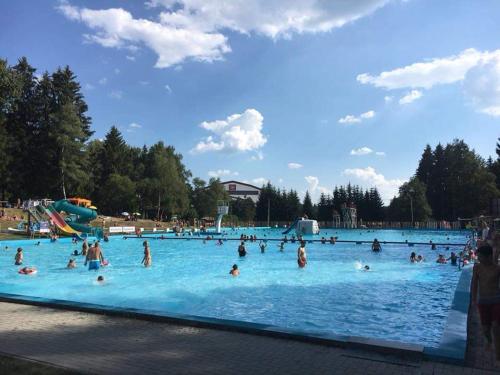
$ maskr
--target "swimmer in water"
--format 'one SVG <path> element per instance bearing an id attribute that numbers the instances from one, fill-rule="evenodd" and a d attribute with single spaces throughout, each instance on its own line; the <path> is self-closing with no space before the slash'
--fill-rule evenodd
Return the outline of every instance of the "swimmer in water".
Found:
<path id="1" fill-rule="evenodd" d="M 234 277 L 239 276 L 240 274 L 240 272 L 237 265 L 235 263 L 232 267 L 232 268 L 229 273 L 231 275 Z"/>
<path id="2" fill-rule="evenodd" d="M 74 250 L 73 254 L 71 254 L 75 256 L 79 255 L 78 250 Z"/>
<path id="3" fill-rule="evenodd" d="M 240 257 L 245 257 L 247 254 L 245 246 L 244 241 L 242 241 L 238 248 L 238 253 Z"/>
<path id="4" fill-rule="evenodd" d="M 451 265 L 456 266 L 457 264 L 457 259 L 458 259 L 457 255 L 453 252 L 451 252 L 450 257 L 445 260 L 449 260 L 451 261 Z"/>
<path id="5" fill-rule="evenodd" d="M 300 268 L 304 268 L 306 266 L 307 262 L 307 257 L 305 248 L 306 244 L 305 241 L 301 241 L 300 247 L 298 248 L 297 253 L 297 259 L 298 265 Z"/>
<path id="6" fill-rule="evenodd" d="M 369 271 L 370 269 L 371 268 L 367 265 L 366 264 L 363 268 L 364 271 Z"/>
<path id="7" fill-rule="evenodd" d="M 280 252 L 282 252 L 284 251 L 284 243 L 283 241 L 278 245 Z"/>
<path id="8" fill-rule="evenodd" d="M 422 255 L 418 255 L 417 260 L 417 262 L 423 262 L 424 260 L 423 256 Z"/>
<path id="9" fill-rule="evenodd" d="M 97 281 L 97 282 L 101 284 L 104 283 L 104 277 L 102 276 L 98 276 Z"/>
<path id="10" fill-rule="evenodd" d="M 265 248 L 266 250 L 267 244 L 265 242 L 261 241 L 259 245 L 261 252 L 261 253 L 265 253 Z"/>
<path id="11" fill-rule="evenodd" d="M 322 237 L 321 239 L 321 243 L 324 244 L 326 243 L 326 241 L 325 237 Z"/>
<path id="12" fill-rule="evenodd" d="M 142 265 L 143 263 L 145 267 L 148 267 L 152 265 L 152 258 L 150 248 L 147 240 L 143 242 L 144 252 L 144 256 L 141 262 Z"/>
<path id="13" fill-rule="evenodd" d="M 410 256 L 410 261 L 411 263 L 415 263 L 417 260 L 416 253 L 414 252 L 412 252 Z"/>
<path id="14" fill-rule="evenodd" d="M 70 259 L 66 267 L 66 268 L 71 269 L 76 268 L 76 263 L 74 259 Z"/>
<path id="15" fill-rule="evenodd" d="M 23 262 L 23 252 L 22 248 L 18 248 L 15 257 L 15 265 L 21 265 Z"/>
<path id="16" fill-rule="evenodd" d="M 372 251 L 375 252 L 380 252 L 381 250 L 381 246 L 378 240 L 376 239 L 378 238 L 375 238 L 372 244 Z"/>
<path id="17" fill-rule="evenodd" d="M 438 259 L 436 261 L 437 263 L 442 264 L 446 264 L 447 262 L 446 258 L 441 254 L 439 254 Z"/>

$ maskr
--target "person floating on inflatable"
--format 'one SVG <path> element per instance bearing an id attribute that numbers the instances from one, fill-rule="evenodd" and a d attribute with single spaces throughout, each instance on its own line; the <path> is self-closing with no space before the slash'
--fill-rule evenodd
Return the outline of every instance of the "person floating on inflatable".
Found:
<path id="1" fill-rule="evenodd" d="M 306 244 L 305 241 L 301 241 L 301 243 L 297 253 L 298 255 L 298 260 L 297 258 L 298 265 L 300 268 L 304 268 L 307 263 L 306 252 L 305 248 Z"/>
<path id="2" fill-rule="evenodd" d="M 28 275 L 32 274 L 36 274 L 37 272 L 36 268 L 32 267 L 23 267 L 17 272 L 20 274 Z"/>

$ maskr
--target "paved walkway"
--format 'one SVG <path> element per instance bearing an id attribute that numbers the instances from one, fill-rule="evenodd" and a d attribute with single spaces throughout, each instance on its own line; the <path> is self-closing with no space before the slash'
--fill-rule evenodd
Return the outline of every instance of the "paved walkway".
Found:
<path id="1" fill-rule="evenodd" d="M 268 374 L 382 374 L 386 375 L 395 374 L 494 374 L 498 372 L 492 370 L 483 370 L 401 358 L 368 352 L 349 350 L 294 341 L 264 337 L 246 334 L 113 317 L 10 303 L 0 303 L 0 352 L 54 364 L 86 373 L 105 374 Z M 476 353 L 482 361 L 482 365 L 488 367 L 481 354 Z"/>

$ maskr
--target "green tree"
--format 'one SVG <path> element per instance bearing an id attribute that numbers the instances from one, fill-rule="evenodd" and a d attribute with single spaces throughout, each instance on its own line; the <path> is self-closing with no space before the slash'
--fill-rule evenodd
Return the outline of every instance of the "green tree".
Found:
<path id="1" fill-rule="evenodd" d="M 302 206 L 302 211 L 303 215 L 308 217 L 309 218 L 314 218 L 314 212 L 312 203 L 311 198 L 308 191 L 306 191 Z"/>
<path id="2" fill-rule="evenodd" d="M 121 212 L 126 211 L 132 213 L 137 210 L 138 204 L 135 189 L 135 185 L 128 176 L 124 176 L 112 173 L 101 188 L 100 194 L 102 198 L 106 203 L 104 207 L 105 212 L 112 215 L 120 215 Z"/>
<path id="3" fill-rule="evenodd" d="M 240 220 L 244 222 L 249 222 L 253 220 L 255 216 L 255 211 L 256 211 L 254 202 L 249 198 L 244 199 L 237 199 L 231 202 L 231 208 L 232 214 L 236 216 Z"/>
<path id="4" fill-rule="evenodd" d="M 388 210 L 390 220 L 411 222 L 412 218 L 412 207 L 413 209 L 413 221 L 426 221 L 431 217 L 432 211 L 430 206 L 427 201 L 426 194 L 426 187 L 417 177 L 413 177 L 410 181 L 402 185 L 399 189 L 399 195 L 391 200 Z"/>

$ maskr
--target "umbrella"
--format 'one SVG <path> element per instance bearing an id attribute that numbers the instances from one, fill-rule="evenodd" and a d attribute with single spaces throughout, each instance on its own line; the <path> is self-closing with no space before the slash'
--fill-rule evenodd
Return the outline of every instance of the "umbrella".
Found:
<path id="1" fill-rule="evenodd" d="M 141 216 L 141 213 L 137 212 L 136 212 L 132 215 L 137 216 Z"/>
<path id="2" fill-rule="evenodd" d="M 122 212 L 121 215 L 124 216 L 130 216 L 128 212 Z"/>

